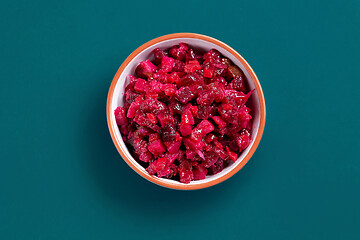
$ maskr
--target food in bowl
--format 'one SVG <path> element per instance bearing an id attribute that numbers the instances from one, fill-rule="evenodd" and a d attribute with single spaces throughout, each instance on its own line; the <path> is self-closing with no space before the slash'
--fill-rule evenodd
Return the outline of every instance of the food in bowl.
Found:
<path id="1" fill-rule="evenodd" d="M 249 91 L 244 73 L 228 59 L 224 57 L 215 48 L 205 53 L 193 48 L 185 43 L 181 43 L 165 50 L 157 48 L 153 50 L 153 60 L 148 59 L 139 63 L 133 75 L 129 76 L 129 84 L 125 87 L 124 105 L 116 108 L 114 112 L 116 121 L 124 140 L 135 159 L 146 169 L 149 174 L 162 178 L 177 180 L 183 183 L 189 183 L 193 180 L 202 180 L 208 175 L 217 174 L 233 162 L 237 161 L 239 155 L 251 143 L 251 134 L 252 120 L 251 109 L 245 104 L 254 90 Z"/>

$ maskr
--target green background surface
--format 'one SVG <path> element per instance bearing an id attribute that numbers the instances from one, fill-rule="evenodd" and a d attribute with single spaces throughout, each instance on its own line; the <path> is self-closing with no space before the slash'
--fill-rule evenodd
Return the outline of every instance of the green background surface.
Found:
<path id="1" fill-rule="evenodd" d="M 0 161 L 0 239 L 266 239 L 360 239 L 360 203 L 359 110 L 360 0 L 340 1 L 193 1 L 185 0 L 171 3 L 166 1 L 9 1 L 0 2 L 0 121 L 1 142 Z M 156 37 L 173 32 L 193 32 L 212 36 L 228 44 L 242 54 L 257 74 L 264 90 L 267 108 L 267 121 L 262 141 L 249 163 L 237 174 L 227 181 L 205 190 L 185 192 L 161 188 L 143 179 L 127 166 L 116 151 L 107 129 L 105 110 L 107 92 L 115 72 L 127 56 L 140 45 Z"/>

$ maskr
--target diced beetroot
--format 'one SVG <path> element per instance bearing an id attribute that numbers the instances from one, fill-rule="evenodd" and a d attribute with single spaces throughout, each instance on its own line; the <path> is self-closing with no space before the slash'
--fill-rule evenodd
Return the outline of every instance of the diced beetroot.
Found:
<path id="1" fill-rule="evenodd" d="M 196 106 L 191 106 L 190 109 L 193 116 L 196 117 L 198 113 L 198 107 Z"/>
<path id="2" fill-rule="evenodd" d="M 222 117 L 217 116 L 213 116 L 212 118 L 216 124 L 217 124 L 219 128 L 224 128 L 226 126 L 226 122 L 222 119 L 220 118 Z"/>
<path id="3" fill-rule="evenodd" d="M 143 126 L 151 129 L 155 131 L 156 132 L 160 132 L 160 127 L 155 124 L 151 123 L 147 118 L 145 114 L 140 111 L 137 111 L 134 118 L 134 121 L 141 126 Z"/>
<path id="4" fill-rule="evenodd" d="M 176 85 L 174 84 L 165 84 L 163 85 L 162 85 L 161 89 L 165 94 L 165 95 L 173 97 L 171 96 L 175 96 L 176 91 L 177 89 L 176 90 Z"/>
<path id="5" fill-rule="evenodd" d="M 213 74 L 213 70 L 207 67 L 205 68 L 204 69 L 203 76 L 208 78 L 212 78 Z"/>
<path id="6" fill-rule="evenodd" d="M 115 117 L 117 124 L 118 125 L 122 126 L 126 125 L 128 121 L 127 120 L 126 115 L 125 117 L 125 112 L 124 108 L 120 107 L 117 107 L 114 111 Z"/>
<path id="7" fill-rule="evenodd" d="M 198 139 L 203 137 L 207 134 L 214 130 L 214 126 L 207 120 L 203 120 L 196 126 L 198 127 L 194 128 L 191 135 L 192 139 Z"/>
<path id="8" fill-rule="evenodd" d="M 227 65 L 222 63 L 214 63 L 211 65 L 219 69 L 227 69 Z"/>
<path id="9" fill-rule="evenodd" d="M 193 73 L 197 70 L 200 70 L 201 68 L 201 67 L 198 61 L 196 60 L 191 60 L 193 61 L 189 61 L 185 66 L 184 71 L 187 73 Z"/>
<path id="10" fill-rule="evenodd" d="M 236 77 L 240 77 L 244 78 L 244 74 L 240 68 L 235 65 L 232 65 L 228 67 L 227 70 L 226 74 L 227 78 L 232 79 Z"/>
<path id="11" fill-rule="evenodd" d="M 245 106 L 244 106 L 238 110 L 238 116 L 241 121 L 249 121 L 253 118 L 252 117 L 249 113 L 250 109 Z"/>
<path id="12" fill-rule="evenodd" d="M 159 71 L 157 72 L 162 73 L 166 73 L 171 72 L 174 66 L 174 59 L 170 57 L 164 56 L 162 59 Z"/>
<path id="13" fill-rule="evenodd" d="M 208 151 L 207 153 L 206 151 L 204 155 L 205 159 L 202 164 L 204 167 L 208 168 L 214 164 L 216 163 L 219 158 L 219 156 L 213 152 L 212 151 Z"/>
<path id="14" fill-rule="evenodd" d="M 162 93 L 162 90 L 161 89 L 163 85 L 162 83 L 155 81 L 151 81 L 149 84 L 149 88 L 147 92 L 148 93 L 154 93 L 158 94 Z"/>
<path id="15" fill-rule="evenodd" d="M 181 116 L 181 122 L 184 124 L 188 124 L 192 125 L 196 123 L 195 122 L 192 114 L 190 108 L 187 108 Z"/>
<path id="16" fill-rule="evenodd" d="M 244 150 L 247 146 L 248 147 L 251 142 L 250 133 L 246 130 L 244 130 L 240 135 L 240 137 L 236 140 L 239 147 L 240 151 Z"/>
<path id="17" fill-rule="evenodd" d="M 205 144 L 200 140 L 202 139 L 191 138 L 187 137 L 189 138 L 184 138 L 183 141 L 184 144 L 187 149 L 199 150 L 203 150 L 201 149 L 203 148 Z"/>
<path id="18" fill-rule="evenodd" d="M 214 147 L 214 151 L 216 155 L 217 154 L 221 159 L 226 159 L 228 156 L 222 148 Z"/>
<path id="19" fill-rule="evenodd" d="M 196 152 L 198 155 L 198 156 L 204 160 L 205 160 L 203 153 L 199 150 L 196 150 Z"/>
<path id="20" fill-rule="evenodd" d="M 171 113 L 160 112 L 157 116 L 160 123 L 160 124 L 163 128 L 168 125 L 174 123 L 174 118 L 169 114 Z"/>
<path id="21" fill-rule="evenodd" d="M 153 155 L 148 151 L 146 152 L 144 152 L 139 155 L 139 159 L 144 162 L 149 162 L 153 159 Z"/>
<path id="22" fill-rule="evenodd" d="M 167 158 L 158 158 L 158 159 L 150 163 L 148 168 L 147 169 L 147 170 L 151 175 L 155 175 L 154 174 L 163 170 L 164 170 L 167 164 L 168 160 Z"/>
<path id="23" fill-rule="evenodd" d="M 179 60 L 175 59 L 174 66 L 173 70 L 176 72 L 184 72 L 185 64 L 185 63 Z"/>
<path id="24" fill-rule="evenodd" d="M 192 170 L 192 165 L 191 161 L 185 160 L 183 160 L 179 166 L 179 168 L 178 169 L 180 178 L 180 182 L 185 183 L 190 183 L 190 181 L 194 179 L 193 173 Z"/>
<path id="25" fill-rule="evenodd" d="M 160 154 L 165 152 L 166 150 L 163 144 L 159 138 L 158 140 L 156 140 L 148 145 L 148 150 L 156 157 Z"/>
<path id="26" fill-rule="evenodd" d="M 153 73 L 157 70 L 157 68 L 154 64 L 149 61 L 151 60 L 146 60 L 142 62 L 140 62 L 140 63 L 137 67 L 135 71 L 138 76 L 142 78 L 147 78 L 151 77 Z"/>
<path id="27" fill-rule="evenodd" d="M 209 168 L 209 173 L 213 175 L 218 173 L 222 171 L 224 168 L 224 161 L 223 159 L 219 159 L 216 163 Z"/>
<path id="28" fill-rule="evenodd" d="M 141 93 L 145 93 L 147 90 L 148 86 L 148 82 L 146 80 L 139 78 L 138 78 L 134 86 L 134 90 L 135 90 Z"/>
<path id="29" fill-rule="evenodd" d="M 131 104 L 128 110 L 127 115 L 128 118 L 132 118 L 134 117 L 137 110 L 139 110 L 140 106 L 143 101 L 141 96 L 140 96 L 138 97 L 137 97 L 135 101 L 131 103 Z"/>
<path id="30" fill-rule="evenodd" d="M 162 130 L 162 140 L 165 142 L 172 142 L 180 140 L 181 137 L 179 135 L 171 125 L 166 125 Z"/>
<path id="31" fill-rule="evenodd" d="M 196 85 L 200 85 L 204 84 L 204 79 L 202 75 L 200 75 L 195 72 L 194 73 L 190 73 L 182 77 L 176 82 L 178 86 Z"/>
<path id="32" fill-rule="evenodd" d="M 132 154 L 145 167 L 149 174 L 164 178 L 179 179 L 183 183 L 188 183 L 192 180 L 204 179 L 208 175 L 216 174 L 231 163 L 236 161 L 238 156 L 251 142 L 252 114 L 246 103 L 254 90 L 248 92 L 245 86 L 246 79 L 243 72 L 228 59 L 222 56 L 216 49 L 212 49 L 204 54 L 191 48 L 187 44 L 181 43 L 167 50 L 153 49 L 154 61 L 146 60 L 140 63 L 135 70 L 136 76 L 129 76 L 129 83 L 125 88 L 124 105 L 114 110 L 115 118 L 125 143 L 131 145 Z M 217 125 L 216 130 L 212 122 Z"/>
<path id="33" fill-rule="evenodd" d="M 211 133 L 207 135 L 206 134 L 205 140 L 208 144 L 209 143 L 218 138 L 217 137 L 217 136 Z"/>
<path id="34" fill-rule="evenodd" d="M 196 55 L 194 50 L 190 48 L 189 50 L 188 48 L 185 58 L 186 58 L 186 62 L 188 62 L 192 60 L 196 60 Z"/>
<path id="35" fill-rule="evenodd" d="M 149 112 L 157 114 L 161 112 L 166 111 L 167 109 L 166 105 L 162 102 L 152 98 L 148 98 L 150 99 L 145 99 L 140 105 L 140 110 L 144 112 Z"/>
<path id="36" fill-rule="evenodd" d="M 187 136 L 191 134 L 192 130 L 192 129 L 190 124 L 184 124 L 180 123 L 179 128 L 179 130 L 182 136 Z"/>
<path id="37" fill-rule="evenodd" d="M 245 85 L 243 79 L 243 77 L 239 76 L 236 77 L 231 81 L 227 87 L 227 89 L 232 90 L 230 89 L 235 90 L 240 92 L 244 92 L 245 90 Z"/>
<path id="38" fill-rule="evenodd" d="M 226 151 L 230 159 L 234 162 L 237 160 L 237 154 L 236 153 L 231 151 L 227 145 L 226 147 Z"/>
<path id="39" fill-rule="evenodd" d="M 149 135 L 153 132 L 151 130 L 145 127 L 141 126 L 140 126 L 137 131 L 138 131 L 139 137 L 143 138 L 144 137 Z"/>
<path id="40" fill-rule="evenodd" d="M 160 135 L 157 133 L 152 133 L 154 134 L 150 134 L 149 137 L 149 143 L 155 142 L 155 141 L 160 139 Z"/>
<path id="41" fill-rule="evenodd" d="M 220 55 L 219 51 L 215 49 L 211 49 L 211 50 L 204 54 L 203 58 L 205 61 L 206 62 L 214 62 L 219 61 L 220 63 Z"/>
<path id="42" fill-rule="evenodd" d="M 161 63 L 162 58 L 168 55 L 162 50 L 158 48 L 156 48 L 153 50 L 153 54 L 155 59 L 155 63 L 157 64 Z"/>
<path id="43" fill-rule="evenodd" d="M 181 87 L 180 89 L 176 91 L 175 96 L 175 98 L 179 101 L 184 104 L 188 103 L 195 95 L 191 90 L 189 87 Z"/>
<path id="44" fill-rule="evenodd" d="M 217 75 L 215 76 L 208 81 L 208 83 L 213 83 L 217 82 L 223 84 L 224 86 L 228 84 L 227 83 L 226 80 L 221 76 Z"/>
<path id="45" fill-rule="evenodd" d="M 177 101 L 173 99 L 168 106 L 168 107 L 170 111 L 173 115 L 176 114 L 177 114 L 181 115 L 183 111 L 183 105 L 182 105 Z"/>
<path id="46" fill-rule="evenodd" d="M 174 83 L 180 79 L 180 74 L 177 72 L 172 72 L 169 76 L 167 80 L 169 83 Z"/>
<path id="47" fill-rule="evenodd" d="M 198 111 L 197 118 L 202 119 L 208 119 L 208 118 L 213 116 L 214 112 L 216 112 L 216 109 L 212 106 L 200 106 L 202 105 L 198 106 Z"/>
<path id="48" fill-rule="evenodd" d="M 190 149 L 188 149 L 184 152 L 186 153 L 186 158 L 192 161 L 193 161 L 195 157 L 197 154 L 194 150 Z"/>
<path id="49" fill-rule="evenodd" d="M 173 154 L 174 153 L 178 152 L 179 149 L 181 145 L 181 140 L 179 141 L 174 142 L 168 147 L 167 148 L 168 152 Z"/>
<path id="50" fill-rule="evenodd" d="M 156 124 L 158 122 L 156 116 L 155 115 L 151 113 L 147 113 L 146 115 L 148 120 L 153 124 Z"/>
<path id="51" fill-rule="evenodd" d="M 200 165 L 193 167 L 193 172 L 194 180 L 198 180 L 205 179 L 205 178 L 207 174 L 207 169 L 203 166 Z"/>

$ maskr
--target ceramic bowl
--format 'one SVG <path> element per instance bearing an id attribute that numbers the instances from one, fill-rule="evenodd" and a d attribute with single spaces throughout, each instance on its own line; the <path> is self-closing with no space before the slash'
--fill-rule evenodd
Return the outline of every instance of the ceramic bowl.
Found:
<path id="1" fill-rule="evenodd" d="M 147 180 L 164 187 L 181 190 L 190 190 L 206 188 L 222 182 L 235 174 L 246 164 L 254 153 L 259 143 L 262 136 L 265 124 L 265 117 L 266 113 L 265 106 L 265 102 L 262 89 L 258 79 L 251 67 L 239 53 L 226 44 L 216 39 L 203 35 L 192 33 L 177 33 L 159 37 L 144 44 L 131 53 L 119 68 L 111 84 L 108 94 L 106 114 L 109 130 L 113 141 L 118 151 L 127 164 L 136 172 Z M 138 63 L 152 57 L 152 50 L 156 48 L 166 49 L 181 42 L 188 43 L 191 47 L 205 51 L 215 48 L 224 56 L 230 59 L 236 65 L 241 68 L 246 76 L 248 85 L 250 89 L 255 89 L 247 104 L 252 109 L 253 121 L 253 125 L 251 134 L 252 138 L 252 142 L 240 155 L 237 161 L 228 166 L 221 172 L 212 176 L 208 176 L 202 180 L 192 181 L 188 184 L 184 184 L 177 181 L 149 175 L 145 169 L 136 161 L 127 148 L 123 140 L 115 119 L 114 110 L 119 106 L 123 106 L 124 89 L 128 82 L 127 76 L 134 73 Z"/>

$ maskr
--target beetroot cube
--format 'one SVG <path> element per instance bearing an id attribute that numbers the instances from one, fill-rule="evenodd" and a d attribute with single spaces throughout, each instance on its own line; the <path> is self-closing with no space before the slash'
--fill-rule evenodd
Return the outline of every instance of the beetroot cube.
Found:
<path id="1" fill-rule="evenodd" d="M 174 66 L 174 59 L 166 56 L 165 55 L 162 59 L 160 67 L 159 73 L 164 73 L 171 72 Z"/>
<path id="2" fill-rule="evenodd" d="M 214 130 L 214 126 L 207 120 L 202 120 L 193 131 L 193 133 L 197 133 L 195 134 L 202 136 L 200 137 L 204 137 L 207 134 Z"/>
<path id="3" fill-rule="evenodd" d="M 240 92 L 244 92 L 245 90 L 245 86 L 243 78 L 244 77 L 238 76 L 234 78 L 227 87 L 228 90 L 232 89 Z"/>
<path id="4" fill-rule="evenodd" d="M 139 155 L 139 159 L 144 162 L 149 162 L 153 159 L 153 155 L 148 151 L 146 152 L 144 152 Z"/>
<path id="5" fill-rule="evenodd" d="M 168 125 L 174 123 L 174 119 L 169 113 L 161 112 L 157 115 L 158 121 L 159 119 L 160 124 L 163 128 Z"/>
<path id="6" fill-rule="evenodd" d="M 167 148 L 168 152 L 172 154 L 177 153 L 181 145 L 181 140 L 179 141 L 177 141 L 170 144 Z"/>
<path id="7" fill-rule="evenodd" d="M 193 149 L 188 149 L 184 152 L 186 153 L 186 158 L 193 161 L 197 154 L 196 151 L 192 150 Z"/>
<path id="8" fill-rule="evenodd" d="M 148 82 L 145 80 L 140 78 L 138 79 L 137 80 L 134 86 L 134 90 L 135 90 L 141 93 L 145 93 L 147 90 L 148 86 Z"/>
<path id="9" fill-rule="evenodd" d="M 177 72 L 173 72 L 169 75 L 168 80 L 169 83 L 174 83 L 179 80 L 180 76 L 181 75 Z"/>
<path id="10" fill-rule="evenodd" d="M 150 163 L 148 168 L 147 169 L 148 172 L 152 175 L 165 169 L 167 164 L 168 160 L 167 158 L 160 158 Z"/>
<path id="11" fill-rule="evenodd" d="M 231 151 L 229 148 L 229 147 L 226 146 L 226 151 L 230 159 L 234 162 L 237 160 L 237 154 L 236 153 Z"/>
<path id="12" fill-rule="evenodd" d="M 196 117 L 198 113 L 198 107 L 196 106 L 191 106 L 190 109 L 193 116 Z"/>
<path id="13" fill-rule="evenodd" d="M 126 115 L 125 117 L 125 112 L 124 108 L 120 107 L 117 107 L 114 111 L 115 117 L 117 124 L 118 125 L 122 126 L 126 125 L 128 121 L 127 120 Z"/>
<path id="14" fill-rule="evenodd" d="M 148 150 L 156 157 L 162 153 L 164 153 L 166 150 L 162 142 L 160 141 L 162 140 L 155 140 L 155 141 L 149 144 L 148 146 Z"/>
<path id="15" fill-rule="evenodd" d="M 184 112 L 181 117 L 181 122 L 184 124 L 188 124 L 192 125 L 196 123 L 195 122 L 192 114 L 190 108 L 187 108 Z"/>
<path id="16" fill-rule="evenodd" d="M 155 115 L 151 113 L 147 113 L 146 115 L 148 120 L 153 124 L 156 124 L 158 122 L 156 116 Z"/>
<path id="17" fill-rule="evenodd" d="M 250 109 L 245 106 L 241 108 L 238 111 L 238 118 L 242 121 L 249 121 L 253 118 L 252 117 L 249 113 Z"/>
<path id="18" fill-rule="evenodd" d="M 149 137 L 149 143 L 151 143 L 155 141 L 160 139 L 160 135 L 157 133 L 152 133 L 154 134 L 150 134 Z"/>
<path id="19" fill-rule="evenodd" d="M 139 110 L 140 106 L 143 101 L 141 96 L 140 96 L 133 102 L 132 102 L 128 110 L 127 115 L 128 118 L 133 118 L 135 115 L 137 110 Z"/>
<path id="20" fill-rule="evenodd" d="M 247 130 L 242 133 L 241 133 L 239 138 L 236 139 L 237 143 L 240 150 L 240 151 L 243 150 L 247 147 L 248 147 L 251 142 L 251 140 L 249 132 Z"/>
<path id="21" fill-rule="evenodd" d="M 179 101 L 184 104 L 188 103 L 195 95 L 191 90 L 189 87 L 181 87 L 180 89 L 176 91 L 175 96 L 175 98 Z"/>
<path id="22" fill-rule="evenodd" d="M 177 90 L 176 85 L 172 84 L 164 84 L 163 86 L 162 84 L 161 90 L 166 94 L 164 95 L 171 96 L 169 97 L 175 96 L 176 90 Z"/>
<path id="23" fill-rule="evenodd" d="M 224 168 L 224 161 L 223 159 L 219 159 L 216 163 L 209 168 L 209 173 L 213 175 L 218 173 L 222 171 Z"/>
<path id="24" fill-rule="evenodd" d="M 205 179 L 206 176 L 208 171 L 207 170 L 204 166 L 198 165 L 199 166 L 194 166 L 193 168 L 193 172 L 194 180 L 198 180 Z"/>
<path id="25" fill-rule="evenodd" d="M 198 111 L 197 118 L 202 119 L 208 119 L 208 118 L 213 116 L 216 111 L 216 109 L 212 106 L 204 106 L 200 105 L 199 107 L 198 105 Z"/>
<path id="26" fill-rule="evenodd" d="M 207 153 L 206 151 L 204 155 L 205 159 L 202 164 L 204 167 L 208 168 L 214 164 L 218 161 L 219 157 L 218 155 L 211 151 L 208 151 Z"/>
<path id="27" fill-rule="evenodd" d="M 191 134 L 192 130 L 191 125 L 189 124 L 180 124 L 179 126 L 179 130 L 182 136 L 186 136 Z"/>
<path id="28" fill-rule="evenodd" d="M 193 173 L 192 170 L 192 165 L 191 161 L 185 160 L 183 160 L 179 166 L 179 168 L 178 169 L 180 178 L 180 182 L 185 183 L 190 183 L 190 181 L 194 179 Z"/>
<path id="29" fill-rule="evenodd" d="M 157 68 L 154 64 L 149 61 L 151 60 L 146 60 L 142 62 L 140 62 L 140 63 L 137 67 L 135 71 L 138 76 L 142 78 L 147 78 L 151 77 L 153 73 L 157 70 Z"/>
<path id="30" fill-rule="evenodd" d="M 179 60 L 175 59 L 173 71 L 178 72 L 184 72 L 185 63 Z"/>
<path id="31" fill-rule="evenodd" d="M 155 81 L 151 81 L 149 84 L 149 88 L 147 92 L 151 93 L 155 93 L 158 94 L 162 93 L 162 90 L 161 89 L 163 85 L 162 83 Z"/>
<path id="32" fill-rule="evenodd" d="M 213 116 L 212 118 L 214 121 L 219 127 L 220 128 L 224 128 L 226 126 L 226 122 L 222 119 L 220 118 L 222 117 L 217 116 Z"/>
<path id="33" fill-rule="evenodd" d="M 195 71 L 194 73 L 190 73 L 184 76 L 177 81 L 178 86 L 183 86 L 195 84 L 196 85 L 200 85 L 204 84 L 204 80 L 203 76 L 198 74 Z"/>
<path id="34" fill-rule="evenodd" d="M 197 70 L 200 70 L 201 68 L 201 67 L 198 61 L 196 60 L 191 60 L 193 61 L 189 61 L 185 66 L 184 71 L 187 73 L 193 73 Z"/>
<path id="35" fill-rule="evenodd" d="M 202 150 L 202 148 L 203 148 L 205 144 L 200 140 L 202 139 L 186 138 L 182 140 L 184 141 L 183 142 L 186 148 L 189 149 L 198 150 Z"/>
<path id="36" fill-rule="evenodd" d="M 206 134 L 205 140 L 207 143 L 211 143 L 213 140 L 217 139 L 217 136 L 211 133 L 207 135 Z"/>
<path id="37" fill-rule="evenodd" d="M 207 68 L 204 69 L 203 76 L 208 78 L 212 78 L 213 74 L 213 70 L 207 67 Z"/>
<path id="38" fill-rule="evenodd" d="M 188 45 L 183 43 L 178 44 L 180 45 L 174 46 L 172 47 L 169 52 L 170 52 L 170 53 L 174 58 L 178 60 L 182 60 L 184 59 L 186 55 L 186 51 L 188 50 Z"/>
<path id="39" fill-rule="evenodd" d="M 162 58 L 166 56 L 166 53 L 162 50 L 158 48 L 156 48 L 153 50 L 153 54 L 155 59 L 155 63 L 157 64 L 161 63 Z"/>

